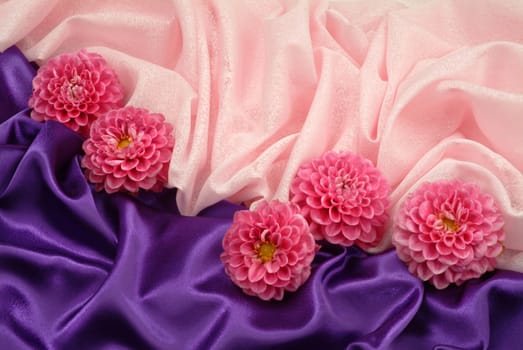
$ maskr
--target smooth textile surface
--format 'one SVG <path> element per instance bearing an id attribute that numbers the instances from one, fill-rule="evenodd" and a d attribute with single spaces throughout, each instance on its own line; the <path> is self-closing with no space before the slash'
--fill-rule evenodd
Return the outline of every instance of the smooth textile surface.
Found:
<path id="1" fill-rule="evenodd" d="M 520 344 L 520 331 L 523 325 L 523 275 L 513 272 L 497 271 L 462 286 L 438 291 L 410 275 L 393 251 L 370 257 L 355 248 L 324 246 L 315 259 L 311 278 L 303 287 L 280 302 L 265 302 L 243 294 L 226 276 L 219 258 L 222 237 L 235 211 L 243 208 L 223 201 L 205 210 L 196 217 L 184 217 L 177 212 L 174 189 L 158 194 L 141 194 L 136 197 L 120 194 L 95 193 L 84 177 L 80 164 L 82 138 L 56 122 L 39 123 L 31 120 L 23 102 L 30 94 L 33 69 L 15 47 L 0 54 L 0 76 L 18 79 L 0 79 L 0 111 L 10 111 L 11 117 L 1 114 L 0 135 L 0 349 L 26 349 L 413 349 L 516 349 Z"/>
<path id="2" fill-rule="evenodd" d="M 523 117 L 523 3 L 519 0 L 445 0 L 413 2 L 409 8 L 393 1 L 332 1 L 318 0 L 220 1 L 166 0 L 144 1 L 117 0 L 113 1 L 47 1 L 13 0 L 0 3 L 0 51 L 16 43 L 29 58 L 41 64 L 57 54 L 86 47 L 104 55 L 119 74 L 127 92 L 126 104 L 145 107 L 164 114 L 175 127 L 177 145 L 173 154 L 169 177 L 170 186 L 178 188 L 177 203 L 182 213 L 192 215 L 223 198 L 248 205 L 262 198 L 288 200 L 289 185 L 300 164 L 331 149 L 351 151 L 370 158 L 384 174 L 392 187 L 391 218 L 407 194 L 424 182 L 443 178 L 474 182 L 497 199 L 505 215 L 507 252 L 500 259 L 500 267 L 523 272 Z M 391 229 L 375 252 L 391 248 Z"/>

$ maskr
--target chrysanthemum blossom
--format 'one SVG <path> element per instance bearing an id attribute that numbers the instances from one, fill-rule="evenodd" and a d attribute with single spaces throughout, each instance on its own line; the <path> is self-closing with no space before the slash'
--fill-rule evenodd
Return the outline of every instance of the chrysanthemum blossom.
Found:
<path id="1" fill-rule="evenodd" d="M 446 288 L 451 282 L 460 285 L 465 281 L 477 277 L 495 268 L 496 257 L 502 253 L 505 234 L 503 230 L 504 220 L 491 195 L 481 192 L 477 185 L 456 181 L 443 181 L 423 184 L 406 199 L 399 210 L 395 223 L 393 241 L 400 259 L 406 263 L 410 272 L 425 281 L 429 281 L 438 289 Z"/>
<path id="2" fill-rule="evenodd" d="M 315 239 L 324 239 L 332 243 L 347 246 L 356 245 L 364 249 L 376 246 L 383 237 L 385 224 L 388 218 L 387 210 L 389 203 L 389 187 L 386 180 L 370 160 L 348 152 L 341 153 L 330 151 L 319 158 L 304 164 L 299 168 L 295 177 L 290 186 L 290 195 L 291 201 L 297 204 L 301 209 L 302 214 L 308 221 Z"/>
<path id="3" fill-rule="evenodd" d="M 84 136 L 88 135 L 90 126 L 98 117 L 115 108 L 123 107 L 123 89 L 114 70 L 109 67 L 101 55 L 81 50 L 74 53 L 67 53 L 54 57 L 38 70 L 37 74 L 33 81 L 33 93 L 29 100 L 29 107 L 33 109 L 30 116 L 37 121 L 52 120 L 60 122 Z"/>
<path id="4" fill-rule="evenodd" d="M 305 219 L 299 213 L 299 208 L 294 204 L 275 201 L 269 202 L 263 201 L 253 211 L 243 210 L 235 213 L 231 227 L 227 230 L 222 243 L 224 251 L 221 256 L 227 275 L 247 294 L 257 296 L 264 300 L 276 299 L 281 301 L 285 291 L 295 291 L 307 280 L 311 273 L 311 266 L 316 250 L 316 244 Z"/>
<path id="5" fill-rule="evenodd" d="M 83 148 L 85 155 L 82 161 L 82 166 L 86 168 L 85 172 L 88 180 L 96 184 L 96 190 L 104 190 L 109 193 L 120 191 L 137 192 L 142 189 L 160 192 L 167 182 L 168 170 L 174 144 L 171 125 L 166 123 L 163 115 L 155 113 L 150 113 L 145 109 L 130 107 L 125 107 L 120 109 L 110 111 L 96 120 L 92 125 L 89 138 L 84 141 Z"/>

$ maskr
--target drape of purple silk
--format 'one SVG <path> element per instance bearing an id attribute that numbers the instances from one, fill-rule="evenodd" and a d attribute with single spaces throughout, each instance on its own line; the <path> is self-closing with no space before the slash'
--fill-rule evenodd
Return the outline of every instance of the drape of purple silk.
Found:
<path id="1" fill-rule="evenodd" d="M 523 326 L 523 275 L 513 272 L 497 271 L 459 287 L 438 291 L 411 276 L 393 251 L 370 257 L 357 249 L 324 245 L 313 263 L 313 275 L 304 286 L 279 302 L 265 302 L 243 294 L 226 276 L 219 258 L 223 234 L 232 220 L 233 213 L 242 207 L 223 201 L 192 217 L 180 216 L 171 189 L 159 194 L 142 193 L 135 197 L 123 194 L 96 193 L 84 178 L 80 164 L 82 138 L 56 122 L 39 123 L 30 119 L 27 105 L 34 69 L 14 46 L 0 55 L 0 349 L 382 349 L 510 349 L 519 347 L 519 333 Z"/>

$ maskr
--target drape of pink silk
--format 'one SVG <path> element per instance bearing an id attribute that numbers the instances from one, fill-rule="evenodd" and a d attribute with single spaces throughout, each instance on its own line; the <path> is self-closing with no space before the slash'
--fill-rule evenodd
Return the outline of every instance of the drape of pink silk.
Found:
<path id="1" fill-rule="evenodd" d="M 182 213 L 192 215 L 223 198 L 251 204 L 262 198 L 287 200 L 290 182 L 300 164 L 331 149 L 352 151 L 374 160 L 391 184 L 391 218 L 387 236 L 374 253 L 389 248 L 392 219 L 403 198 L 422 182 L 453 178 L 474 182 L 497 199 L 506 219 L 506 251 L 499 259 L 499 267 L 523 271 L 523 115 L 523 3 L 519 1 L 428 1 L 408 7 L 391 1 L 283 1 L 158 0 L 143 2 L 128 0 L 102 1 L 47 1 L 11 0 L 0 2 L 0 51 L 16 43 L 30 60 L 42 64 L 55 55 L 84 47 L 102 54 L 117 71 L 126 89 L 126 103 L 163 113 L 176 129 L 176 143 L 169 174 L 169 185 L 178 188 L 177 201 Z"/>

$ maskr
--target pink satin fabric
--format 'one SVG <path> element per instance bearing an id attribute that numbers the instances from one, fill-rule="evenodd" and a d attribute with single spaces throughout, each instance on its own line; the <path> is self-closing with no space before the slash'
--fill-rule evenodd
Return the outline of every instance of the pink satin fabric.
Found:
<path id="1" fill-rule="evenodd" d="M 57 54 L 84 48 L 102 54 L 115 69 L 126 89 L 126 103 L 163 113 L 175 128 L 176 143 L 169 174 L 169 185 L 178 188 L 177 201 L 182 213 L 192 215 L 223 198 L 250 205 L 262 198 L 288 200 L 289 184 L 300 164 L 329 150 L 348 150 L 370 158 L 381 170 L 392 186 L 392 217 L 405 196 L 422 182 L 446 178 L 474 182 L 497 199 L 506 219 L 506 251 L 499 259 L 499 267 L 523 272 L 523 5 L 519 0 L 425 1 L 408 6 L 390 1 L 322 1 L 316 0 L 228 1 L 158 0 L 143 2 L 128 0 L 103 1 L 57 0 L 47 1 L 12 0 L 0 3 L 0 51 L 16 43 L 29 59 L 41 64 Z M 390 247 L 390 228 L 387 237 L 373 252 L 380 252 Z"/>

